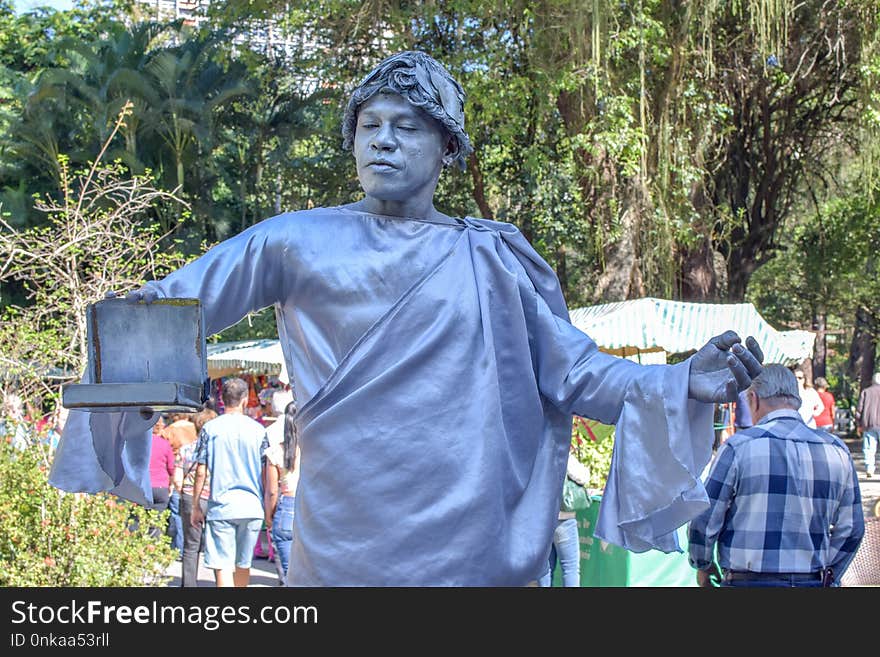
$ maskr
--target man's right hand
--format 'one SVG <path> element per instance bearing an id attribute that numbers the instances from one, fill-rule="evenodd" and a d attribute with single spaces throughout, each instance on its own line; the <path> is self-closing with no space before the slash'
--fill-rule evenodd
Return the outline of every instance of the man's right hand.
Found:
<path id="1" fill-rule="evenodd" d="M 712 588 L 720 586 L 723 576 L 716 563 L 713 563 L 708 570 L 697 570 L 697 582 L 700 587 Z"/>
<path id="2" fill-rule="evenodd" d="M 201 509 L 200 504 L 198 499 L 195 499 L 193 505 L 190 518 L 190 523 L 192 527 L 199 527 L 202 523 L 204 519 L 204 515 Z"/>
<path id="3" fill-rule="evenodd" d="M 147 287 L 143 287 L 129 292 L 124 297 L 127 301 L 135 303 L 140 302 L 150 304 L 158 299 L 158 294 L 154 289 Z M 105 299 L 111 299 L 118 298 L 118 294 L 113 291 L 108 291 L 105 295 Z"/>

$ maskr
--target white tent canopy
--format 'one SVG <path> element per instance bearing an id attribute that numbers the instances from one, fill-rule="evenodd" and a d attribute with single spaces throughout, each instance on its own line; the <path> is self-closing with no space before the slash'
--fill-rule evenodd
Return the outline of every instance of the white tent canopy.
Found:
<path id="1" fill-rule="evenodd" d="M 750 335 L 757 339 L 765 355 L 765 363 L 796 364 L 812 356 L 815 337 L 813 332 L 800 330 L 778 331 L 765 321 L 751 303 L 732 304 L 692 303 L 649 298 L 577 308 L 570 312 L 572 324 L 589 335 L 603 351 L 635 359 L 643 363 L 665 363 L 667 353 L 679 353 L 698 349 L 712 337 L 732 328 L 743 338 Z M 236 373 L 275 374 L 284 382 L 289 382 L 279 339 L 259 339 L 207 344 L 209 376 L 214 379 Z"/>
<path id="2" fill-rule="evenodd" d="M 696 303 L 665 300 L 654 298 L 643 298 L 627 301 L 580 308 L 571 311 L 571 321 L 575 326 L 588 334 L 606 352 L 629 357 L 636 355 L 656 353 L 659 359 L 641 358 L 641 362 L 664 362 L 666 353 L 679 353 L 698 349 L 711 338 L 729 329 L 736 331 L 743 339 L 750 335 L 755 337 L 764 352 L 766 363 L 796 364 L 812 356 L 815 334 L 805 330 L 778 331 L 766 322 L 751 303 L 731 304 Z"/>
<path id="3" fill-rule="evenodd" d="M 214 379 L 236 373 L 269 374 L 276 374 L 283 383 L 289 382 L 280 342 L 277 338 L 215 343 L 207 345 L 207 361 L 209 378 Z"/>

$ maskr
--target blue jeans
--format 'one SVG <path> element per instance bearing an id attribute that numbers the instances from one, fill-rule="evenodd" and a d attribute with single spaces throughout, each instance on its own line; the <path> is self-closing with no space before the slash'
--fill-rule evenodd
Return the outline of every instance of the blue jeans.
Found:
<path id="1" fill-rule="evenodd" d="M 294 508 L 295 496 L 281 495 L 278 500 L 273 518 L 271 533 L 276 552 L 276 558 L 280 558 L 282 570 L 286 577 L 288 567 L 293 533 Z"/>
<path id="2" fill-rule="evenodd" d="M 170 511 L 169 524 L 167 532 L 171 539 L 171 548 L 179 551 L 181 558 L 183 554 L 183 526 L 180 513 L 180 493 L 176 490 L 172 490 L 168 505 Z"/>
<path id="3" fill-rule="evenodd" d="M 865 460 L 866 471 L 873 475 L 875 471 L 875 461 L 878 444 L 878 439 L 880 439 L 880 428 L 873 427 L 863 432 L 863 452 Z"/>
<path id="4" fill-rule="evenodd" d="M 551 587 L 553 571 L 558 561 L 562 569 L 563 587 L 580 587 L 580 557 L 578 528 L 576 518 L 559 520 L 554 532 L 547 572 L 538 581 L 540 587 Z"/>
<path id="5" fill-rule="evenodd" d="M 146 507 L 152 510 L 163 511 L 168 508 L 169 500 L 169 490 L 167 487 L 161 488 L 152 487 L 153 500 L 153 504 Z M 169 532 L 167 524 L 164 528 L 156 527 L 150 527 L 149 532 L 150 535 L 157 538 Z"/>

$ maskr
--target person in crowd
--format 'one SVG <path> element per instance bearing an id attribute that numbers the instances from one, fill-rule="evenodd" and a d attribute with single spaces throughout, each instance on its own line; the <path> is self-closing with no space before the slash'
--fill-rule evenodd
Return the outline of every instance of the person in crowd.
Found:
<path id="1" fill-rule="evenodd" d="M 170 497 L 171 479 L 174 474 L 174 454 L 170 444 L 163 434 L 165 427 L 165 420 L 160 416 L 153 428 L 152 439 L 152 446 L 149 471 L 152 490 L 152 504 L 147 507 L 160 512 L 168 509 Z M 155 533 L 159 532 L 158 528 L 151 528 L 151 532 Z"/>
<path id="2" fill-rule="evenodd" d="M 848 447 L 836 436 L 807 426 L 797 410 L 801 407 L 798 385 L 791 370 L 781 365 L 771 363 L 753 381 L 747 395 L 754 426 L 738 432 L 722 446 L 708 474 L 706 488 L 711 506 L 688 525 L 689 562 L 697 571 L 698 585 L 709 586 L 721 579 L 721 586 L 787 587 L 794 586 L 814 587 L 838 585 L 864 536 L 864 519 L 857 476 Z"/>
<path id="3" fill-rule="evenodd" d="M 556 274 L 512 224 L 444 214 L 434 206 L 434 194 L 444 169 L 464 165 L 473 149 L 464 127 L 464 90 L 441 64 L 423 52 L 406 51 L 384 59 L 353 91 L 343 115 L 343 147 L 351 149 L 364 198 L 338 207 L 322 207 L 274 216 L 221 243 L 185 267 L 126 295 L 129 303 L 149 303 L 160 297 L 201 299 L 207 336 L 235 323 L 251 311 L 274 305 L 285 363 L 299 406 L 296 422 L 302 457 L 288 579 L 293 585 L 526 585 L 543 575 L 555 529 L 574 413 L 616 426 L 615 456 L 595 531 L 596 537 L 635 551 L 679 549 L 675 530 L 706 507 L 700 474 L 711 453 L 713 404 L 732 401 L 762 368 L 758 342 L 729 331 L 715 337 L 682 364 L 649 367 L 602 353 L 590 338 L 571 324 Z M 151 421 L 129 413 L 112 436 L 92 436 L 86 412 L 70 418 L 52 476 L 53 485 L 74 490 L 109 478 L 95 469 L 95 451 L 137 450 L 135 439 Z M 136 479 L 139 460 L 133 456 L 123 464 Z M 99 461 L 111 469 L 118 461 L 107 457 Z"/>
<path id="4" fill-rule="evenodd" d="M 818 393 L 806 380 L 806 376 L 804 370 L 798 368 L 794 372 L 798 387 L 801 404 L 798 410 L 802 418 L 809 428 L 816 428 L 816 423 L 815 416 L 823 413 L 824 409 L 824 405 Z"/>
<path id="5" fill-rule="evenodd" d="M 265 437 L 265 429 L 261 424 L 246 416 L 245 409 L 248 399 L 248 386 L 241 378 L 230 378 L 224 382 L 222 393 L 224 414 L 204 424 L 199 435 L 196 460 L 198 462 L 193 489 L 193 498 L 199 500 L 210 470 L 211 484 L 206 513 L 202 513 L 200 506 L 194 504 L 191 513 L 191 524 L 195 526 L 206 520 L 205 566 L 214 570 L 217 587 L 246 587 L 249 581 L 254 547 L 263 519 L 263 496 L 261 470 L 261 450 Z"/>
<path id="6" fill-rule="evenodd" d="M 567 587 L 580 587 L 580 546 L 578 526 L 575 511 L 560 508 L 557 525 L 554 531 L 547 571 L 538 581 L 540 587 L 550 587 L 552 583 L 553 573 L 558 561 L 562 574 L 562 586 Z M 566 476 L 579 486 L 585 487 L 589 484 L 590 473 L 589 469 L 578 461 L 574 454 L 569 454 L 568 459 Z"/>
<path id="7" fill-rule="evenodd" d="M 816 377 L 815 382 L 816 391 L 819 396 L 823 406 L 823 410 L 814 416 L 815 421 L 818 429 L 829 432 L 834 431 L 834 420 L 836 412 L 836 401 L 833 394 L 828 390 L 828 381 L 823 377 Z"/>
<path id="8" fill-rule="evenodd" d="M 192 413 L 185 413 L 180 412 L 170 414 L 168 423 L 162 431 L 162 435 L 168 440 L 174 454 L 174 473 L 172 477 L 170 497 L 168 507 L 171 513 L 169 520 L 169 534 L 171 538 L 171 547 L 179 552 L 181 560 L 183 556 L 184 531 L 181 513 L 181 494 L 183 482 L 183 475 L 181 467 L 181 449 L 185 446 L 194 443 L 197 437 L 195 426 L 192 421 Z"/>
<path id="9" fill-rule="evenodd" d="M 21 450 L 25 449 L 30 445 L 32 432 L 29 428 L 24 411 L 24 404 L 20 395 L 13 393 L 8 393 L 3 396 L 2 414 L 0 414 L 0 436 L 5 436 L 15 449 Z"/>
<path id="10" fill-rule="evenodd" d="M 67 416 L 68 410 L 62 405 L 58 403 L 52 413 L 44 416 L 42 426 L 38 427 L 37 432 L 41 439 L 41 442 L 47 447 L 50 459 L 57 447 Z"/>
<path id="11" fill-rule="evenodd" d="M 277 417 L 283 417 L 287 405 L 293 401 L 293 393 L 290 385 L 287 383 L 282 385 L 279 389 L 274 390 L 271 397 L 271 406 L 274 413 Z"/>
<path id="12" fill-rule="evenodd" d="M 192 435 L 187 431 L 181 431 L 181 441 L 175 467 L 175 480 L 180 482 L 180 512 L 183 531 L 183 542 L 181 576 L 181 587 L 198 587 L 198 574 L 199 556 L 204 550 L 204 523 L 192 523 L 193 504 L 198 503 L 203 516 L 207 511 L 207 505 L 210 494 L 210 471 L 206 470 L 200 496 L 196 502 L 193 493 L 197 464 L 196 455 L 198 443 L 197 438 L 206 422 L 217 417 L 217 412 L 207 406 L 192 416 Z"/>
<path id="13" fill-rule="evenodd" d="M 290 401 L 285 408 L 282 418 L 267 429 L 267 443 L 265 451 L 265 482 L 264 497 L 265 525 L 269 530 L 276 552 L 276 557 L 280 562 L 280 573 L 286 578 L 289 562 L 290 549 L 293 538 L 293 527 L 295 498 L 299 477 L 299 460 L 300 452 L 296 435 L 295 421 L 297 410 L 296 401 Z"/>
<path id="14" fill-rule="evenodd" d="M 876 372 L 873 376 L 871 385 L 861 391 L 855 414 L 857 429 L 863 440 L 863 451 L 867 478 L 870 479 L 874 477 L 876 469 L 876 458 L 878 442 L 880 438 L 880 372 Z"/>

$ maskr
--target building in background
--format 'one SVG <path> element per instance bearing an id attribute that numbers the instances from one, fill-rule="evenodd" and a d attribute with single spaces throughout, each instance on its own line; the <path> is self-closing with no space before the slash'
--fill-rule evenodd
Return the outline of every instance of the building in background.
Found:
<path id="1" fill-rule="evenodd" d="M 284 18 L 284 13 L 267 19 L 253 18 L 239 22 L 232 30 L 232 41 L 238 48 L 247 48 L 271 58 L 279 58 L 287 60 L 298 54 L 313 55 L 316 49 L 314 38 L 303 30 L 292 31 L 284 29 Z M 181 19 L 184 25 L 196 28 L 210 26 L 209 8 L 212 0 L 140 0 L 135 11 L 135 19 L 165 21 Z"/>

